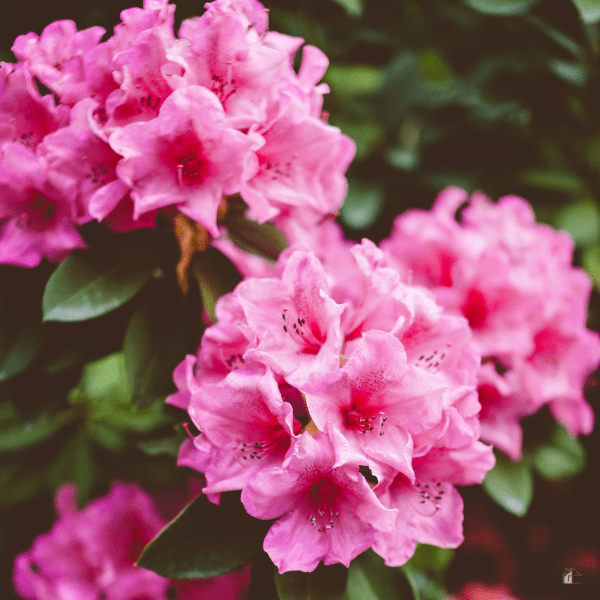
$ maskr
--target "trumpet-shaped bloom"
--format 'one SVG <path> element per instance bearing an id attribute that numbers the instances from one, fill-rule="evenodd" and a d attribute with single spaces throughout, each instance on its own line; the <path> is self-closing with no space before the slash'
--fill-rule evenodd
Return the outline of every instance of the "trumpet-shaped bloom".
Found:
<path id="1" fill-rule="evenodd" d="M 370 546 L 376 530 L 391 531 L 397 511 L 383 507 L 356 466 L 347 465 L 335 467 L 334 450 L 328 437 L 320 431 L 313 437 L 305 431 L 286 468 L 271 468 L 260 471 L 242 492 L 242 501 L 250 515 L 263 519 L 281 518 L 269 529 L 263 547 L 281 572 L 292 570 L 313 571 L 321 560 L 326 564 L 341 563 L 348 567 L 351 560 Z"/>

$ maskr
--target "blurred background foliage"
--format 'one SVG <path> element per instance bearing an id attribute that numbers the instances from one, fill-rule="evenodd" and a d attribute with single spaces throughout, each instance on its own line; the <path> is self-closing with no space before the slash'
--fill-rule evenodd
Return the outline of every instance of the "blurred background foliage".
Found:
<path id="1" fill-rule="evenodd" d="M 515 193 L 531 201 L 539 220 L 570 232 L 576 244 L 575 263 L 587 269 L 597 286 L 591 300 L 589 328 L 600 327 L 600 0 L 270 0 L 270 28 L 306 39 L 323 50 L 331 61 L 325 79 L 332 91 L 324 100 L 330 121 L 357 142 L 357 155 L 349 171 L 349 194 L 339 217 L 348 237 L 379 240 L 388 235 L 393 217 L 411 207 L 429 208 L 438 191 L 449 184 L 484 191 L 493 198 Z M 164 242 L 151 263 L 134 266 L 140 282 L 133 299 L 125 293 L 119 308 L 83 323 L 41 322 L 43 287 L 55 267 L 45 264 L 34 270 L 0 268 L 0 598 L 14 598 L 10 583 L 13 555 L 29 547 L 35 535 L 48 530 L 53 519 L 52 496 L 60 481 L 77 481 L 81 503 L 106 492 L 112 479 L 136 480 L 151 490 L 167 490 L 185 481 L 193 472 L 173 467 L 185 415 L 161 401 L 172 389 L 169 373 L 186 351 L 193 351 L 202 331 L 200 298 L 191 294 L 182 306 L 172 268 L 177 258 L 173 240 Z M 576 443 L 554 424 L 546 410 L 524 422 L 526 457 L 518 466 L 503 459 L 484 486 L 464 490 L 466 543 L 454 553 L 423 547 L 404 571 L 417 595 L 431 600 L 445 597 L 444 588 L 456 592 L 466 581 L 503 582 L 523 600 L 552 600 L 567 597 L 560 575 L 569 566 L 582 573 L 581 598 L 600 597 L 600 560 L 596 492 L 600 439 L 598 432 Z M 132 0 L 53 1 L 23 0 L 1 4 L 0 60 L 14 61 L 10 48 L 16 35 L 41 30 L 54 19 L 73 19 L 80 29 L 99 24 L 110 32 Z M 377 567 L 369 555 L 350 572 L 355 589 L 370 589 L 364 575 Z M 201 0 L 178 0 L 176 22 L 203 12 Z M 594 381 L 590 380 L 588 397 L 596 411 L 600 408 Z M 111 236 L 92 227 L 87 236 Z"/>

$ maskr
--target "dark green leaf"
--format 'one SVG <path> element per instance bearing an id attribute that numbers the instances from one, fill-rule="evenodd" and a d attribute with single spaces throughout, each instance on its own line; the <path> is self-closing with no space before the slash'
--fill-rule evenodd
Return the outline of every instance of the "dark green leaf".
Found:
<path id="1" fill-rule="evenodd" d="M 483 487 L 487 494 L 505 510 L 517 516 L 525 515 L 532 499 L 533 491 L 533 482 L 530 469 L 524 460 L 520 462 L 513 462 L 503 454 L 497 452 L 496 457 L 496 465 L 487 475 L 483 483 Z"/>
<path id="2" fill-rule="evenodd" d="M 134 232 L 126 235 L 111 248 L 106 246 L 72 253 L 54 272 L 47 283 L 43 298 L 44 321 L 77 321 L 88 320 L 111 311 L 125 303 L 137 293 L 147 281 L 158 264 L 163 247 L 159 239 L 147 232 Z"/>
<path id="3" fill-rule="evenodd" d="M 559 212 L 556 217 L 555 222 L 556 227 L 567 231 L 578 245 L 583 246 L 588 246 L 597 241 L 600 233 L 600 212 L 596 204 L 591 199 L 587 199 L 564 206 Z"/>
<path id="4" fill-rule="evenodd" d="M 263 551 L 253 560 L 250 572 L 250 581 L 248 591 L 245 600 L 279 600 L 274 579 L 275 567 L 268 555 Z"/>
<path id="5" fill-rule="evenodd" d="M 363 9 L 362 0 L 333 0 L 338 4 L 343 7 L 348 14 L 354 16 L 361 16 Z"/>
<path id="6" fill-rule="evenodd" d="M 534 465 L 537 471 L 544 477 L 550 479 L 560 479 L 574 476 L 584 468 L 586 461 L 586 457 L 585 450 L 579 441 L 571 437 L 564 428 L 557 426 L 552 440 L 550 444 L 545 444 L 537 448 L 533 456 Z"/>
<path id="7" fill-rule="evenodd" d="M 201 292 L 204 306 L 213 321 L 215 320 L 215 315 L 214 311 L 217 300 L 226 293 L 231 292 L 242 279 L 240 274 L 228 258 L 216 249 L 209 247 L 205 252 L 195 254 L 193 261 L 192 272 L 198 282 Z"/>
<path id="8" fill-rule="evenodd" d="M 170 456 L 177 457 L 178 455 L 182 440 L 179 436 L 173 436 L 154 440 L 144 440 L 137 443 L 138 447 L 144 452 L 150 456 L 166 455 Z"/>
<path id="9" fill-rule="evenodd" d="M 411 586 L 415 597 L 425 600 L 448 600 L 448 593 L 433 580 L 424 573 L 418 569 L 412 568 L 408 563 L 402 567 Z"/>
<path id="10" fill-rule="evenodd" d="M 584 267 L 589 274 L 597 289 L 600 290 L 600 246 L 596 245 L 585 250 L 582 257 L 582 262 Z"/>
<path id="11" fill-rule="evenodd" d="M 42 417 L 34 421 L 25 422 L 17 421 L 13 421 L 5 423 L 0 427 L 0 452 L 19 450 L 42 442 L 54 435 L 58 430 L 71 420 L 73 414 L 69 411 L 64 411 L 48 417 Z"/>
<path id="12" fill-rule="evenodd" d="M 383 192 L 377 184 L 364 182 L 355 180 L 350 180 L 347 198 L 341 208 L 340 213 L 340 218 L 345 224 L 354 229 L 363 229 L 368 227 L 374 223 L 383 208 Z"/>
<path id="13" fill-rule="evenodd" d="M 48 479 L 51 486 L 56 489 L 62 482 L 73 482 L 77 485 L 79 502 L 83 505 L 89 499 L 97 474 L 91 446 L 85 431 L 79 431 L 75 437 L 69 440 L 48 472 Z"/>
<path id="14" fill-rule="evenodd" d="M 187 306 L 176 283 L 163 279 L 150 282 L 144 291 L 139 303 L 132 316 L 126 331 L 124 341 L 124 350 L 125 364 L 129 383 L 132 393 L 132 401 L 135 406 L 144 407 L 157 400 L 163 400 L 167 395 L 176 391 L 173 381 L 173 370 L 186 354 L 196 350 L 200 340 L 201 332 L 192 326 L 194 321 L 186 311 Z M 200 315 L 202 308 L 199 298 L 194 311 Z M 195 291 L 191 289 L 190 296 Z"/>
<path id="15" fill-rule="evenodd" d="M 30 469 L 22 470 L 20 465 L 16 464 L 10 464 L 0 467 L 0 507 L 4 507 L 22 502 L 38 493 L 45 483 L 46 475 L 44 471 L 34 471 Z"/>
<path id="16" fill-rule="evenodd" d="M 214 577 L 237 569 L 251 561 L 261 550 L 264 538 L 272 522 L 254 519 L 246 513 L 239 499 L 239 494 L 222 494 L 220 506 L 212 505 L 205 496 L 200 496 L 193 501 L 147 545 L 136 564 L 155 572 L 164 577 L 185 579 Z"/>
<path id="17" fill-rule="evenodd" d="M 403 570 L 399 568 L 387 567 L 381 557 L 370 549 L 352 561 L 348 575 L 348 586 L 345 600 L 362 600 L 366 598 L 370 600 L 417 600 L 411 584 Z"/>
<path id="18" fill-rule="evenodd" d="M 0 382 L 7 380 L 26 369 L 33 361 L 42 349 L 44 337 L 41 325 L 32 314 L 22 322 L 21 322 L 15 337 L 4 335 L 4 330 L 0 334 Z"/>
<path id="19" fill-rule="evenodd" d="M 289 571 L 282 574 L 276 573 L 275 578 L 275 583 L 280 600 L 342 600 L 346 591 L 348 576 L 348 571 L 343 565 L 337 564 L 326 566 L 320 563 L 315 570 L 311 572 Z"/>
<path id="20" fill-rule="evenodd" d="M 465 0 L 468 5 L 480 12 L 493 15 L 506 16 L 521 14 L 526 13 L 538 0 Z"/>
<path id="21" fill-rule="evenodd" d="M 232 210 L 226 219 L 225 223 L 228 229 L 228 235 L 234 243 L 249 252 L 264 256 L 272 260 L 276 260 L 282 250 L 286 248 L 287 244 L 285 238 L 281 232 L 275 228 L 272 223 L 260 224 L 254 221 L 247 219 L 238 212 Z"/>
<path id="22" fill-rule="evenodd" d="M 427 573 L 431 572 L 435 573 L 439 572 L 443 572 L 453 558 L 453 549 L 441 548 L 425 544 L 419 544 L 413 556 L 408 563 L 410 567 Z"/>
<path id="23" fill-rule="evenodd" d="M 586 23 L 595 23 L 600 20 L 600 0 L 572 0 L 577 8 L 582 19 Z"/>

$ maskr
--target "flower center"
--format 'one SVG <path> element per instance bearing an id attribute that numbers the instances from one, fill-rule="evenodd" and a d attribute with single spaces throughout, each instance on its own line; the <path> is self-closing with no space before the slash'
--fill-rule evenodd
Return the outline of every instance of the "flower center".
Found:
<path id="1" fill-rule="evenodd" d="M 384 435 L 383 428 L 388 418 L 382 410 L 375 414 L 365 415 L 357 409 L 356 404 L 353 404 L 352 406 L 344 411 L 344 415 L 346 424 L 349 428 L 357 430 L 362 434 L 374 432 L 374 431 L 378 432 L 380 436 Z"/>
<path id="2" fill-rule="evenodd" d="M 26 228 L 38 232 L 48 229 L 53 224 L 56 213 L 56 206 L 54 202 L 36 193 L 34 198 L 29 203 L 27 209 L 18 216 L 16 223 L 18 227 L 22 229 Z"/>
<path id="3" fill-rule="evenodd" d="M 334 528 L 334 519 L 340 517 L 336 507 L 337 488 L 329 479 L 321 479 L 319 482 L 311 486 L 309 490 L 311 499 L 312 510 L 309 519 L 320 533 L 327 533 Z"/>
<path id="4" fill-rule="evenodd" d="M 245 466 L 250 465 L 274 453 L 283 452 L 285 448 L 289 445 L 290 437 L 283 428 L 280 427 L 275 429 L 272 435 L 261 441 L 254 441 L 234 442 L 232 445 L 236 459 Z M 294 423 L 294 432 L 297 429 L 295 421 Z"/>
<path id="5" fill-rule="evenodd" d="M 188 131 L 173 141 L 172 159 L 175 166 L 176 184 L 180 186 L 194 187 L 201 184 L 206 166 L 206 164 L 202 156 L 201 145 L 196 135 Z"/>
<path id="6" fill-rule="evenodd" d="M 411 498 L 413 506 L 418 513 L 424 516 L 432 516 L 441 508 L 441 504 L 444 495 L 447 491 L 445 484 L 441 482 L 433 483 L 424 483 L 416 482 L 413 491 L 413 497 Z"/>
<path id="7" fill-rule="evenodd" d="M 314 334 L 309 326 L 307 326 L 305 319 L 300 316 L 293 315 L 291 309 L 284 309 L 282 313 L 283 327 L 284 332 L 288 333 L 293 340 L 301 347 L 303 353 L 312 354 L 317 354 L 322 344 Z"/>

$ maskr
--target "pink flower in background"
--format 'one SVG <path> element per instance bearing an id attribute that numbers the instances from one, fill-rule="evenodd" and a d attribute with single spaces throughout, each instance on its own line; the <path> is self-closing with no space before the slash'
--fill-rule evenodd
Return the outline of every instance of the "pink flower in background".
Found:
<path id="1" fill-rule="evenodd" d="M 481 370 L 479 386 L 483 407 L 481 418 L 483 438 L 496 444 L 516 461 L 520 456 L 521 446 L 520 418 L 534 413 L 546 403 L 555 417 L 573 435 L 590 432 L 593 426 L 593 414 L 583 395 L 584 382 L 600 361 L 600 335 L 585 328 L 591 281 L 583 271 L 572 266 L 573 243 L 568 234 L 537 223 L 531 207 L 523 199 L 513 196 L 502 197 L 496 204 L 480 192 L 471 195 L 457 188 L 448 188 L 439 195 L 431 211 L 411 210 L 396 219 L 392 235 L 380 244 L 390 262 L 415 283 L 430 288 L 439 304 L 449 311 L 466 317 L 473 331 L 473 339 L 485 362 L 497 366 L 498 372 L 495 376 L 488 366 Z M 455 212 L 468 200 L 468 206 L 462 211 L 460 223 L 455 220 Z"/>
<path id="2" fill-rule="evenodd" d="M 370 546 L 376 530 L 391 531 L 397 511 L 384 508 L 356 467 L 348 465 L 336 467 L 334 451 L 328 436 L 319 432 L 314 437 L 305 431 L 286 468 L 273 468 L 261 470 L 242 492 L 242 501 L 250 515 L 263 519 L 279 518 L 265 537 L 264 548 L 281 573 L 291 570 L 313 571 L 321 560 L 326 564 L 341 563 L 348 567 L 351 560 Z"/>
<path id="3" fill-rule="evenodd" d="M 199 581 L 172 581 L 134 565 L 143 548 L 165 524 L 158 515 L 149 496 L 135 484 L 116 483 L 107 496 L 95 500 L 82 510 L 77 511 L 75 486 L 68 484 L 61 487 L 55 496 L 58 519 L 50 531 L 38 537 L 30 550 L 17 556 L 14 566 L 13 580 L 17 592 L 23 597 L 38 600 L 63 600 L 70 598 L 81 600 L 133 600 L 143 597 L 149 600 L 163 600 L 174 591 L 180 600 L 205 600 L 209 598 L 241 598 L 248 581 L 247 569 L 217 578 Z"/>

